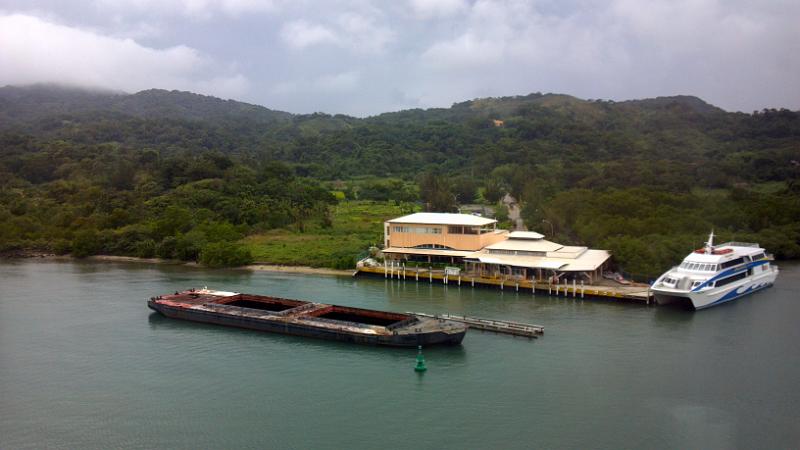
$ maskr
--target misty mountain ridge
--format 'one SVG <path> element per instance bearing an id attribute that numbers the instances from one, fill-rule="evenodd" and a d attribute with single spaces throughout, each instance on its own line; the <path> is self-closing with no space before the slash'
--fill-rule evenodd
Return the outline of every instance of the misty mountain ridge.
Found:
<path id="1" fill-rule="evenodd" d="M 183 120 L 216 121 L 244 120 L 258 124 L 266 124 L 286 121 L 292 118 L 292 114 L 234 100 L 223 100 L 216 97 L 175 90 L 150 89 L 131 94 L 118 91 L 72 87 L 50 84 L 39 84 L 26 86 L 8 86 L 0 88 L 0 122 L 6 125 L 18 125 L 40 120 L 48 116 L 68 114 L 77 115 L 102 112 L 122 114 L 135 117 L 152 119 L 157 118 Z"/>
<path id="2" fill-rule="evenodd" d="M 262 106 L 177 90 L 150 89 L 131 94 L 118 91 L 73 87 L 51 84 L 37 84 L 26 86 L 7 86 L 0 88 L 0 128 L 10 128 L 59 115 L 78 115 L 94 113 L 113 113 L 148 119 L 169 119 L 213 122 L 242 121 L 262 125 L 285 123 L 292 120 L 313 121 L 320 129 L 338 129 L 350 122 L 377 118 L 388 119 L 412 116 L 419 118 L 453 120 L 457 121 L 477 116 L 504 119 L 524 114 L 526 109 L 541 108 L 591 121 L 598 119 L 610 109 L 617 110 L 636 109 L 646 111 L 670 111 L 704 115 L 727 112 L 694 96 L 682 95 L 623 101 L 587 100 L 564 94 L 539 93 L 517 96 L 479 98 L 453 104 L 450 108 L 415 109 L 384 113 L 363 119 L 340 114 L 333 116 L 321 113 L 297 114 L 274 110 Z"/>

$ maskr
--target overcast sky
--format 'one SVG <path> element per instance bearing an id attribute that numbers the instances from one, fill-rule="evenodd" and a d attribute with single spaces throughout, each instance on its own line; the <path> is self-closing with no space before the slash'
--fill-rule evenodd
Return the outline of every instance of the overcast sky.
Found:
<path id="1" fill-rule="evenodd" d="M 767 107 L 800 109 L 800 0 L 543 0 L 539 1 L 403 0 L 314 0 L 0 0 L 0 85 L 57 82 L 116 89 L 131 92 L 151 88 L 177 89 L 236 99 L 296 113 L 323 112 L 362 116 L 415 107 L 449 107 L 452 103 L 478 97 L 520 95 L 538 91 L 564 93 L 581 97 L 619 100 L 681 94 L 695 95 L 722 108 L 749 112 Z"/>

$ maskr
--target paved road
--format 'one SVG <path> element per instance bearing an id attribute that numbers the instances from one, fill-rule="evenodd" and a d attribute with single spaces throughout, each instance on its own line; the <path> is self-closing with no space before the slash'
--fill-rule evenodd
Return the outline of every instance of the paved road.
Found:
<path id="1" fill-rule="evenodd" d="M 510 194 L 506 194 L 503 199 L 503 203 L 508 207 L 509 214 L 509 218 L 514 225 L 514 231 L 527 231 L 527 227 L 525 225 L 523 220 L 520 216 L 520 208 L 518 204 L 514 198 Z"/>

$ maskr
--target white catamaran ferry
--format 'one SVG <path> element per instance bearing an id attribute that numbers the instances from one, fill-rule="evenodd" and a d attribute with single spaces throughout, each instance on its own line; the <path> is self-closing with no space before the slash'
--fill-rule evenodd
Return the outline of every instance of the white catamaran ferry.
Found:
<path id="1" fill-rule="evenodd" d="M 674 267 L 665 273 L 654 282 L 651 289 L 658 304 L 663 304 L 688 300 L 696 310 L 718 305 L 773 285 L 779 272 L 778 267 L 771 264 L 772 259 L 758 244 L 738 242 L 729 242 L 714 246 L 713 241 L 713 230 L 705 246 L 688 255 L 679 266 Z"/>

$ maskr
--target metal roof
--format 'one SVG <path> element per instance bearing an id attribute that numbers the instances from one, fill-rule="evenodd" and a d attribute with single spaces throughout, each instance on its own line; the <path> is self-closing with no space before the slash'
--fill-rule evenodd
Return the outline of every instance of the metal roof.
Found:
<path id="1" fill-rule="evenodd" d="M 510 250 L 523 251 L 548 252 L 556 251 L 562 248 L 563 245 L 542 239 L 535 240 L 515 239 L 507 239 L 487 246 L 486 249 Z"/>
<path id="2" fill-rule="evenodd" d="M 452 225 L 475 226 L 482 226 L 492 224 L 497 222 L 496 220 L 483 217 L 466 214 L 444 213 L 415 213 L 386 221 L 392 223 L 420 224 L 437 225 Z"/>
<path id="3" fill-rule="evenodd" d="M 544 235 L 536 232 L 526 231 L 514 231 L 509 234 L 509 239 L 517 239 L 534 240 L 538 240 L 544 238 Z"/>
<path id="4" fill-rule="evenodd" d="M 548 256 L 544 257 L 540 256 L 524 256 L 493 254 L 489 254 L 484 251 L 476 252 L 469 255 L 468 259 L 476 259 L 482 263 L 502 265 L 517 267 L 535 268 L 566 271 L 591 271 L 595 270 L 611 257 L 609 252 L 605 250 L 600 250 L 588 249 L 576 258 L 561 258 Z"/>
<path id="5" fill-rule="evenodd" d="M 473 251 L 446 250 L 442 249 L 424 249 L 412 248 L 392 247 L 381 250 L 385 253 L 402 254 L 444 256 L 463 257 L 473 254 Z"/>

